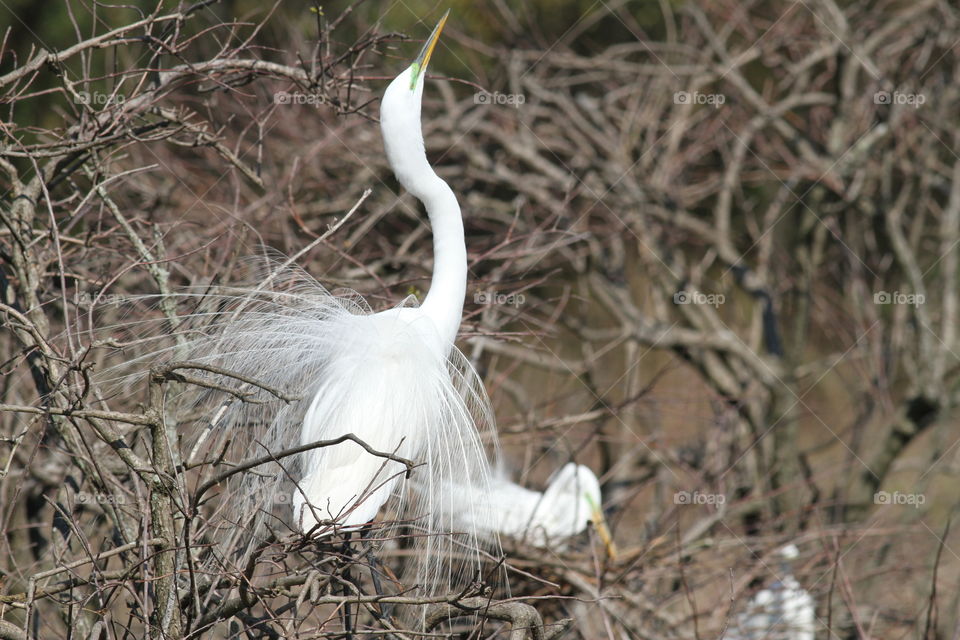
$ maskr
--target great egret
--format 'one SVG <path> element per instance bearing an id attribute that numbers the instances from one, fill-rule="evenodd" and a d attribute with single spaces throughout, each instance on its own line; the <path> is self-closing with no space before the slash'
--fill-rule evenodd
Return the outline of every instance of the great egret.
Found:
<path id="1" fill-rule="evenodd" d="M 203 294 L 203 301 L 215 309 L 201 316 L 203 335 L 177 347 L 177 356 L 205 368 L 214 393 L 242 386 L 242 402 L 227 397 L 210 426 L 247 458 L 353 434 L 374 450 L 411 460 L 420 465 L 412 472 L 412 486 L 402 486 L 406 465 L 374 454 L 351 440 L 301 453 L 296 465 L 277 459 L 241 475 L 243 483 L 225 509 L 254 530 L 277 523 L 268 513 L 280 502 L 293 507 L 293 524 L 305 533 L 320 536 L 369 524 L 390 496 L 397 496 L 398 513 L 427 533 L 417 538 L 428 547 L 419 554 L 428 564 L 427 571 L 441 568 L 440 535 L 454 530 L 449 513 L 470 508 L 452 488 L 457 485 L 476 495 L 487 489 L 490 467 L 480 432 L 493 432 L 490 405 L 476 372 L 454 346 L 466 292 L 467 257 L 461 211 L 452 189 L 433 171 L 426 158 L 420 123 L 421 99 L 428 65 L 446 19 L 444 14 L 413 63 L 390 83 L 381 103 L 381 129 L 388 162 L 402 185 L 425 205 L 433 233 L 434 261 L 429 290 L 421 306 L 410 300 L 397 307 L 375 313 L 356 295 L 333 295 L 303 272 L 277 268 L 263 275 L 264 285 Z M 209 394 L 197 400 L 196 413 L 212 413 Z M 456 543 L 475 547 L 477 533 L 456 527 L 468 539 Z M 222 456 L 211 437 L 203 447 Z M 439 576 L 418 576 L 429 583 Z"/>
<path id="2" fill-rule="evenodd" d="M 798 557 L 799 551 L 795 545 L 789 544 L 777 551 L 781 558 L 780 577 L 771 586 L 760 591 L 752 598 L 746 610 L 738 616 L 736 622 L 725 636 L 725 640 L 813 640 L 815 627 L 815 603 L 812 596 L 802 588 L 792 572 L 791 561 Z"/>
<path id="3" fill-rule="evenodd" d="M 428 64 L 446 20 L 444 15 L 414 62 L 390 83 L 381 102 L 381 129 L 388 161 L 402 186 L 424 203 L 433 231 L 434 263 L 430 287 L 422 306 L 403 306 L 372 314 L 344 315 L 335 324 L 324 328 L 335 340 L 326 368 L 304 418 L 301 439 L 303 444 L 353 433 L 375 448 L 445 467 L 479 446 L 473 421 L 447 367 L 461 319 L 466 288 L 467 258 L 461 211 L 452 189 L 433 171 L 427 160 L 421 130 L 421 101 Z M 393 492 L 404 469 L 351 444 L 318 450 L 309 456 L 306 472 L 293 499 L 295 517 L 305 531 L 325 520 L 338 520 L 341 527 L 369 523 Z"/>
<path id="4" fill-rule="evenodd" d="M 533 491 L 501 477 L 491 480 L 489 488 L 464 492 L 465 498 L 475 506 L 471 509 L 458 512 L 453 518 L 454 522 L 489 539 L 495 539 L 498 534 L 541 547 L 553 546 L 562 549 L 569 539 L 583 532 L 589 523 L 593 523 L 610 556 L 615 558 L 615 548 L 603 515 L 600 483 L 594 473 L 586 466 L 569 462 L 552 476 L 544 492 Z"/>

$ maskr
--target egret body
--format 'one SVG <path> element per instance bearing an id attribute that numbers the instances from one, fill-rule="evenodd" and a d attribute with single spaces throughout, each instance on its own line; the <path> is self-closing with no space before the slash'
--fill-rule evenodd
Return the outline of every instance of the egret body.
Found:
<path id="1" fill-rule="evenodd" d="M 426 511 L 441 508 L 443 477 L 455 466 L 462 471 L 465 456 L 469 466 L 482 468 L 480 447 L 471 414 L 447 367 L 461 319 L 466 288 L 467 256 L 460 207 L 452 190 L 432 169 L 426 157 L 421 127 L 421 103 L 427 66 L 447 16 L 443 16 L 415 61 L 389 84 L 381 102 L 381 130 L 387 159 L 400 184 L 424 204 L 433 233 L 434 263 L 430 287 L 422 306 L 404 306 L 372 314 L 348 315 L 336 329 L 339 339 L 303 421 L 302 444 L 352 433 L 376 449 L 429 463 L 429 486 L 419 494 L 427 497 Z M 308 456 L 305 473 L 293 497 L 295 518 L 305 532 L 326 521 L 336 521 L 339 528 L 369 523 L 396 488 L 405 470 L 401 464 L 371 455 L 352 442 L 328 449 L 319 449 Z"/>
<path id="2" fill-rule="evenodd" d="M 430 286 L 422 305 L 410 297 L 397 307 L 374 313 L 359 294 L 334 294 L 301 270 L 270 261 L 255 287 L 222 287 L 194 295 L 201 310 L 191 314 L 180 344 L 166 355 L 198 364 L 208 386 L 182 402 L 186 413 L 211 417 L 205 431 L 188 439 L 191 461 L 226 459 L 230 464 L 265 455 L 269 461 L 230 480 L 237 483 L 221 507 L 226 523 L 222 537 L 236 536 L 239 545 L 267 528 L 280 533 L 286 526 L 318 538 L 373 522 L 382 506 L 393 496 L 396 515 L 417 529 L 419 583 L 437 586 L 444 555 L 437 546 L 451 543 L 453 505 L 465 508 L 454 484 L 472 493 L 483 493 L 491 475 L 486 446 L 495 446 L 492 411 L 478 375 L 454 344 L 463 311 L 467 273 L 467 256 L 460 208 L 452 189 L 429 167 L 420 126 L 420 109 L 427 67 L 447 16 L 443 16 L 415 61 L 388 85 L 381 104 L 381 128 L 387 160 L 402 185 L 424 204 L 433 232 L 434 261 Z M 339 438 L 350 433 L 374 451 L 410 460 L 416 465 L 407 481 L 407 465 L 371 452 L 353 441 L 315 447 L 294 456 L 271 458 L 277 452 Z M 476 549 L 476 533 L 458 526 L 457 546 Z M 491 434 L 485 443 L 480 433 Z"/>
<path id="3" fill-rule="evenodd" d="M 492 479 L 488 488 L 475 489 L 468 499 L 476 505 L 472 510 L 460 510 L 454 519 L 456 523 L 490 540 L 502 535 L 537 546 L 563 548 L 569 539 L 581 533 L 592 523 L 603 541 L 610 556 L 615 556 L 615 549 L 602 512 L 602 500 L 600 484 L 595 474 L 586 466 L 569 462 L 552 476 L 543 492 L 527 489 L 503 477 Z"/>

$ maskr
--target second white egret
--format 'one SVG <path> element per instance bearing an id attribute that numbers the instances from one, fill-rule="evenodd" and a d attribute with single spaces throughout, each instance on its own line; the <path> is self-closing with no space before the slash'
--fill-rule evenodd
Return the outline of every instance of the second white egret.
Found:
<path id="1" fill-rule="evenodd" d="M 473 508 L 458 510 L 452 517 L 453 522 L 466 530 L 475 531 L 486 539 L 495 540 L 500 534 L 536 546 L 563 549 L 571 538 L 581 533 L 592 523 L 603 543 L 609 556 L 616 557 L 615 547 L 603 514 L 601 490 L 598 478 L 588 467 L 570 462 L 552 476 L 543 492 L 534 491 L 521 486 L 504 477 L 494 478 L 487 487 L 458 487 Z"/>

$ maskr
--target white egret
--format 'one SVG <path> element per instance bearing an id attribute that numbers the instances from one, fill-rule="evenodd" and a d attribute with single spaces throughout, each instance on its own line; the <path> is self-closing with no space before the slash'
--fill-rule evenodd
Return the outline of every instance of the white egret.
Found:
<path id="1" fill-rule="evenodd" d="M 293 524 L 305 533 L 321 536 L 370 523 L 390 497 L 395 495 L 399 514 L 429 534 L 452 532 L 451 512 L 470 508 L 452 488 L 458 485 L 473 493 L 484 493 L 489 479 L 489 464 L 480 433 L 493 427 L 489 403 L 476 372 L 454 346 L 464 304 L 467 274 L 467 256 L 460 207 L 450 187 L 433 171 L 426 158 L 419 117 L 426 70 L 446 19 L 444 15 L 412 64 L 390 83 L 381 103 L 381 128 L 387 160 L 402 185 L 424 204 L 433 232 L 434 262 L 429 290 L 421 306 L 413 300 L 374 314 L 358 295 L 334 296 L 304 273 L 284 268 L 264 275 L 270 287 L 223 289 L 212 295 L 204 292 L 203 301 L 216 307 L 209 314 L 200 313 L 202 337 L 192 338 L 176 354 L 204 367 L 217 395 L 225 387 L 243 387 L 243 399 L 214 404 L 209 394 L 196 400 L 197 414 L 221 406 L 212 426 L 247 458 L 353 434 L 373 449 L 409 459 L 420 465 L 412 474 L 412 487 L 403 483 L 405 464 L 373 454 L 352 440 L 307 451 L 291 466 L 289 458 L 261 465 L 242 476 L 242 484 L 225 510 L 255 530 L 273 522 L 268 512 L 279 502 L 293 504 Z M 434 570 L 442 566 L 436 534 L 419 537 L 429 547 L 420 554 Z M 468 546 L 476 542 L 476 534 L 459 526 Z M 214 437 L 203 448 L 218 454 Z M 429 583 L 439 576 L 418 576 Z"/>
<path id="2" fill-rule="evenodd" d="M 725 636 L 726 640 L 813 640 L 815 628 L 815 603 L 813 598 L 799 583 L 792 573 L 791 562 L 800 554 L 795 544 L 789 544 L 777 551 L 781 558 L 780 576 L 770 587 L 762 589 L 751 600 L 746 610 L 740 614 Z"/>
<path id="3" fill-rule="evenodd" d="M 447 15 L 443 16 L 415 61 L 389 84 L 381 103 L 381 128 L 388 161 L 401 184 L 425 205 L 433 232 L 434 266 L 429 290 L 421 307 L 404 306 L 372 314 L 343 316 L 337 325 L 324 328 L 337 336 L 336 346 L 304 419 L 301 440 L 303 444 L 353 433 L 375 448 L 416 459 L 429 458 L 433 464 L 450 464 L 450 455 L 463 453 L 464 439 L 473 439 L 474 426 L 447 371 L 447 361 L 459 328 L 466 289 L 467 259 L 461 212 L 456 197 L 448 185 L 436 175 L 427 161 L 421 129 L 421 100 L 427 67 Z M 351 445 L 319 450 L 309 456 L 306 473 L 293 497 L 295 516 L 306 531 L 322 520 L 340 519 L 340 525 L 347 526 L 370 522 L 393 491 L 404 469 Z"/>
<path id="4" fill-rule="evenodd" d="M 462 510 L 454 515 L 453 522 L 490 540 L 502 535 L 540 547 L 564 548 L 569 539 L 581 533 L 592 522 L 611 557 L 615 557 L 615 548 L 603 515 L 600 483 L 595 475 L 588 467 L 570 462 L 552 475 L 543 493 L 527 489 L 503 477 L 493 479 L 488 487 L 461 489 L 466 500 L 475 506 L 469 510 Z"/>

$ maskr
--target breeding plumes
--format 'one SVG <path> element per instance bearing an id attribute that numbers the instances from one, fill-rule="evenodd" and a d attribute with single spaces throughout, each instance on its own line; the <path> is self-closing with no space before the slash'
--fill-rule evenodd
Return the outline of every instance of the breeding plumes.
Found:
<path id="1" fill-rule="evenodd" d="M 615 556 L 615 548 L 603 515 L 600 483 L 594 473 L 586 466 L 569 462 L 553 475 L 544 491 L 538 492 L 523 487 L 504 477 L 492 479 L 489 488 L 460 488 L 474 508 L 461 510 L 453 516 L 453 521 L 467 530 L 475 531 L 488 540 L 496 540 L 500 534 L 534 546 L 564 548 L 571 538 L 581 533 L 592 523 L 611 557 Z"/>
<path id="2" fill-rule="evenodd" d="M 781 558 L 780 578 L 770 586 L 760 591 L 752 598 L 747 609 L 736 617 L 735 623 L 731 625 L 724 637 L 728 640 L 813 640 L 815 636 L 815 603 L 812 596 L 802 588 L 792 572 L 791 561 L 800 555 L 796 545 L 790 544 L 777 551 Z"/>
<path id="3" fill-rule="evenodd" d="M 437 585 L 443 539 L 462 548 L 476 548 L 477 532 L 450 521 L 451 512 L 470 508 L 454 485 L 476 494 L 487 490 L 490 473 L 486 447 L 495 446 L 489 402 L 477 374 L 455 346 L 466 291 L 467 257 L 460 207 L 450 187 L 434 173 L 427 160 L 420 125 L 421 100 L 427 67 L 447 16 L 442 18 L 414 62 L 388 85 L 381 104 L 381 127 L 387 158 L 400 183 L 424 204 L 433 231 L 434 263 L 429 291 L 421 305 L 411 298 L 397 307 L 374 313 L 357 294 L 333 295 L 308 275 L 274 259 L 258 276 L 259 287 L 223 288 L 197 296 L 205 310 L 193 314 L 172 357 L 189 361 L 208 386 L 188 407 L 209 420 L 206 431 L 193 439 L 191 458 L 220 454 L 220 442 L 229 441 L 230 451 L 251 458 L 351 435 L 364 444 L 349 440 L 268 461 L 239 476 L 240 485 L 219 507 L 227 517 L 226 533 L 246 534 L 290 526 L 315 538 L 359 528 L 375 520 L 381 507 L 393 496 L 395 513 L 418 530 L 423 568 L 417 582 Z M 459 537 L 453 543 L 447 535 L 456 529 Z M 492 434 L 484 443 L 481 432 Z"/>
<path id="4" fill-rule="evenodd" d="M 426 158 L 420 122 L 421 102 L 427 65 L 447 17 L 443 17 L 416 60 L 388 86 L 381 104 L 381 128 L 388 161 L 401 184 L 425 205 L 434 235 L 434 269 L 429 291 L 421 306 L 404 306 L 372 314 L 342 316 L 337 324 L 323 328 L 335 339 L 323 377 L 303 420 L 302 444 L 353 433 L 378 450 L 393 452 L 407 458 L 428 459 L 433 466 L 455 464 L 477 446 L 472 419 L 446 365 L 461 321 L 468 266 L 460 207 L 450 187 L 434 173 Z M 317 450 L 308 457 L 306 471 L 293 498 L 295 517 L 304 531 L 331 519 L 346 527 L 370 522 L 395 488 L 404 471 L 401 465 L 369 454 L 355 444 Z M 442 492 L 439 485 L 425 492 L 432 500 Z"/>

